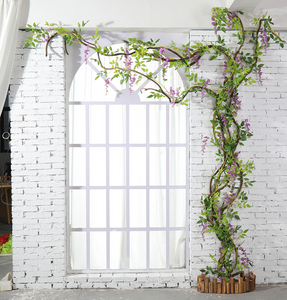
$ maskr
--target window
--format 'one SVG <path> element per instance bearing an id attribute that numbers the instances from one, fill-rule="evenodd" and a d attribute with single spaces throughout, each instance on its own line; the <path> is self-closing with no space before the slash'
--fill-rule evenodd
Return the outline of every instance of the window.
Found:
<path id="1" fill-rule="evenodd" d="M 148 81 L 142 81 L 131 89 L 128 85 L 123 86 L 117 81 L 110 82 L 107 94 L 103 78 L 94 80 L 99 70 L 97 64 L 90 60 L 81 66 L 75 76 L 71 86 L 69 100 L 69 178 L 68 182 L 69 198 L 69 235 L 70 271 L 100 272 L 107 271 L 159 271 L 186 268 L 187 257 L 186 253 L 188 234 L 188 135 L 187 124 L 188 120 L 186 107 L 180 106 L 172 107 L 166 99 L 149 99 L 146 92 L 141 93 L 141 89 L 152 84 Z M 168 72 L 167 77 L 169 85 L 183 85 L 177 72 Z M 153 64 L 154 74 L 159 73 L 161 66 Z"/>

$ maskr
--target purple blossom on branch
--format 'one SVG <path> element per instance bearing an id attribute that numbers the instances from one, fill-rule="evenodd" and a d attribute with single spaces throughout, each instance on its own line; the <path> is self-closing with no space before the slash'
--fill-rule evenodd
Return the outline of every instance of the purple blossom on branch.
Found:
<path id="1" fill-rule="evenodd" d="M 251 134 L 250 128 L 250 124 L 248 120 L 249 119 L 245 119 L 245 125 L 247 134 Z"/>
<path id="2" fill-rule="evenodd" d="M 110 82 L 110 80 L 111 79 L 107 78 L 105 80 L 106 96 L 108 92 L 108 86 Z"/>
<path id="3" fill-rule="evenodd" d="M 202 148 L 202 155 L 204 155 L 206 146 L 209 139 L 209 137 L 207 136 L 205 136 L 203 141 L 201 142 L 203 143 Z"/>
<path id="4" fill-rule="evenodd" d="M 134 74 L 132 77 L 130 74 L 129 83 L 129 89 L 131 95 L 132 92 L 132 88 L 136 80 L 137 76 L 137 74 Z"/>
<path id="5" fill-rule="evenodd" d="M 235 57 L 235 60 L 240 66 L 242 70 L 244 68 L 241 58 L 241 56 L 239 55 Z"/>
<path id="6" fill-rule="evenodd" d="M 85 59 L 84 57 L 85 64 L 87 64 L 88 54 L 90 50 L 90 45 L 87 45 L 85 51 L 84 50 L 85 55 Z"/>
<path id="7" fill-rule="evenodd" d="M 264 50 L 265 55 L 267 53 L 268 41 L 268 36 L 266 32 L 264 27 L 262 27 L 259 32 L 260 42 L 261 40 L 261 46 Z"/>
<path id="8" fill-rule="evenodd" d="M 207 85 L 209 84 L 210 80 L 211 79 L 207 79 L 204 83 L 202 87 L 202 94 L 201 99 L 203 99 L 205 97 Z"/>
<path id="9" fill-rule="evenodd" d="M 234 117 L 238 116 L 237 115 L 237 113 L 241 108 L 241 101 L 239 101 L 239 98 L 237 93 L 235 89 L 234 88 L 233 95 L 233 100 L 232 105 L 234 109 Z"/>
<path id="10" fill-rule="evenodd" d="M 219 146 L 222 150 L 223 148 L 223 141 L 224 135 L 222 134 L 217 134 L 217 139 L 219 143 Z"/>
<path id="11" fill-rule="evenodd" d="M 262 71 L 260 66 L 258 72 L 259 81 L 259 85 L 262 86 L 263 85 L 262 78 Z"/>
<path id="12" fill-rule="evenodd" d="M 125 59 L 124 65 L 125 63 L 125 68 L 130 69 L 132 65 L 132 59 L 130 55 L 129 56 L 129 52 L 127 48 L 126 50 Z"/>
<path id="13" fill-rule="evenodd" d="M 205 241 L 205 232 L 207 228 L 207 223 L 205 222 L 203 223 L 202 232 L 202 236 L 204 243 Z"/>
<path id="14" fill-rule="evenodd" d="M 228 121 L 226 117 L 224 115 L 222 118 L 222 121 L 224 129 L 224 133 L 227 133 L 228 131 Z"/>
<path id="15" fill-rule="evenodd" d="M 213 25 L 216 36 L 217 34 L 217 26 L 215 25 L 216 23 L 216 21 L 214 17 L 211 18 L 212 22 L 211 24 Z"/>
<path id="16" fill-rule="evenodd" d="M 234 185 L 235 181 L 235 180 L 238 176 L 237 172 L 236 171 L 236 163 L 233 164 L 235 165 L 231 165 L 227 166 L 227 168 L 226 172 L 229 179 L 229 183 L 232 185 Z"/>
<path id="17" fill-rule="evenodd" d="M 179 87 L 175 90 L 172 89 L 172 87 L 170 87 L 170 91 L 171 103 L 173 104 L 172 106 L 176 105 L 175 104 L 176 97 L 177 98 L 181 97 L 180 96 L 180 92 L 181 88 Z"/>
<path id="18" fill-rule="evenodd" d="M 249 265 L 249 261 L 250 261 L 249 257 L 248 257 L 245 249 L 239 244 L 238 245 L 237 244 L 238 248 L 241 252 L 243 257 L 241 257 L 241 264 L 247 268 L 248 270 L 248 272 L 250 272 Z"/>
<path id="19" fill-rule="evenodd" d="M 194 58 L 194 60 L 196 64 L 195 70 L 196 68 L 197 70 L 200 66 L 199 63 L 199 59 L 200 57 L 198 53 L 196 53 L 193 58 Z"/>

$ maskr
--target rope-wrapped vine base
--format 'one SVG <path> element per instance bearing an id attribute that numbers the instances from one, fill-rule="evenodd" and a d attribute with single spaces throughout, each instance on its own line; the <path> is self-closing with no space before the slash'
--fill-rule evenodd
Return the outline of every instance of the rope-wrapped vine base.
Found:
<path id="1" fill-rule="evenodd" d="M 201 274 L 197 279 L 197 288 L 198 292 L 204 293 L 227 294 L 238 294 L 251 292 L 256 289 L 256 276 L 251 272 L 249 275 L 245 276 L 242 270 L 238 279 L 231 277 L 229 283 L 224 279 L 220 282 L 217 281 L 217 278 L 210 279 L 206 274 Z"/>

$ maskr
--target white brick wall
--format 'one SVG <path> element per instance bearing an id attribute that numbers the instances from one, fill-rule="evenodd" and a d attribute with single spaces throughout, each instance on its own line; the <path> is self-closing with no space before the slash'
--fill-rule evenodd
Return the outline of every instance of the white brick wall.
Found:
<path id="1" fill-rule="evenodd" d="M 12 139 L 11 143 L 12 173 L 14 254 L 13 261 L 14 288 L 114 288 L 185 287 L 194 286 L 200 268 L 211 262 L 208 252 L 218 252 L 218 245 L 212 236 L 206 236 L 206 242 L 202 243 L 201 228 L 196 223 L 202 208 L 200 201 L 202 192 L 208 192 L 208 188 L 211 171 L 214 166 L 214 154 L 212 146 L 207 147 L 205 156 L 201 155 L 202 137 L 211 134 L 212 99 L 206 98 L 201 102 L 200 95 L 192 98 L 190 109 L 190 155 L 191 159 L 190 184 L 190 269 L 188 273 L 126 274 L 102 274 L 78 275 L 66 274 L 66 199 L 65 188 L 66 172 L 65 145 L 66 139 L 65 94 L 65 63 L 62 42 L 59 38 L 52 42 L 48 57 L 44 57 L 44 45 L 40 45 L 37 49 L 22 49 L 27 33 L 20 31 L 13 75 L 11 81 L 11 125 Z M 249 197 L 252 208 L 240 212 L 242 225 L 250 228 L 247 239 L 244 245 L 254 263 L 253 270 L 257 276 L 257 283 L 275 283 L 286 282 L 287 244 L 285 233 L 287 228 L 287 187 L 286 183 L 287 175 L 286 98 L 287 50 L 281 50 L 274 44 L 262 61 L 267 65 L 263 69 L 264 87 L 256 85 L 242 88 L 240 96 L 242 101 L 242 118 L 249 118 L 254 135 L 242 150 L 241 157 L 247 160 L 254 159 L 256 167 L 253 175 L 256 183 L 249 193 Z M 215 85 L 221 77 L 222 67 L 213 60 L 212 67 L 203 61 L 200 71 L 201 75 L 211 78 L 211 84 Z M 207 42 L 215 39 L 212 31 L 192 31 L 191 40 Z M 283 38 L 287 39 L 287 34 L 282 32 Z"/>
<path id="2" fill-rule="evenodd" d="M 37 49 L 23 49 L 24 42 L 27 34 L 19 31 L 19 36 L 14 69 L 11 82 L 11 128 L 12 138 L 11 145 L 13 209 L 13 260 L 14 288 L 48 288 L 63 282 L 66 271 L 65 263 L 66 259 L 66 233 L 65 219 L 66 212 L 65 187 L 65 79 L 62 40 L 55 40 L 52 44 L 53 50 L 48 58 L 44 56 L 44 45 L 40 45 Z"/>
<path id="3" fill-rule="evenodd" d="M 287 221 L 287 199 L 286 195 L 287 189 L 286 179 L 287 169 L 287 133 L 286 128 L 287 124 L 286 107 L 287 49 L 280 50 L 278 45 L 274 44 L 267 50 L 267 55 L 263 56 L 262 61 L 265 65 L 263 69 L 263 86 L 256 85 L 240 87 L 240 98 L 242 102 L 242 112 L 238 119 L 249 119 L 254 136 L 242 146 L 240 155 L 245 161 L 254 159 L 255 167 L 252 177 L 257 182 L 248 190 L 249 202 L 252 207 L 248 209 L 239 209 L 241 220 L 238 224 L 250 229 L 244 246 L 249 254 L 250 259 L 254 262 L 253 272 L 257 275 L 257 283 L 287 283 L 287 277 L 286 267 L 287 261 L 286 257 L 287 241 L 286 237 Z M 208 253 L 218 253 L 218 246 L 217 239 L 210 234 L 206 234 L 206 242 L 202 242 L 201 227 L 196 224 L 201 209 L 200 198 L 202 192 L 208 193 L 209 181 L 214 162 L 214 148 L 210 144 L 206 149 L 206 153 L 203 157 L 200 153 L 203 137 L 207 135 L 211 136 L 211 125 L 209 121 L 211 116 L 212 100 L 206 96 L 204 100 L 194 97 L 190 107 L 191 124 L 190 141 L 191 149 L 190 153 L 191 161 L 190 191 L 191 203 L 191 255 L 191 266 L 190 271 L 193 286 L 200 269 L 208 264 L 213 265 Z M 215 85 L 222 76 L 222 67 L 212 60 L 214 69 L 208 68 L 211 62 L 203 61 L 200 72 L 204 78 L 211 78 L 211 84 Z M 191 41 L 214 40 L 213 31 L 191 31 Z M 226 37 L 230 45 L 234 45 L 231 38 Z M 287 35 L 285 32 L 280 35 L 286 40 Z"/>

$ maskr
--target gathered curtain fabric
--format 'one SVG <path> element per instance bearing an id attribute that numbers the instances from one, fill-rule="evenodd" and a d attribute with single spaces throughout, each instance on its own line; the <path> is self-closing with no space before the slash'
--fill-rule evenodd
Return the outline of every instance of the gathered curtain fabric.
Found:
<path id="1" fill-rule="evenodd" d="M 20 15 L 20 9 L 22 0 L 0 0 L 0 115 L 2 112 L 6 97 L 12 71 L 15 53 L 17 40 L 18 31 Z"/>

